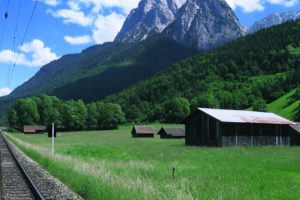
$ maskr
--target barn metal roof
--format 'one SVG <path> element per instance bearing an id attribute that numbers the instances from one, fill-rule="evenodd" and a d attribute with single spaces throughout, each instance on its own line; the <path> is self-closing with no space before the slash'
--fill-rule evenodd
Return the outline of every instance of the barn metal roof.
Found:
<path id="1" fill-rule="evenodd" d="M 214 109 L 203 108 L 199 108 L 197 109 L 201 111 L 222 122 L 237 123 L 247 123 L 268 124 L 272 124 L 287 125 L 291 125 L 295 124 L 295 123 L 277 115 L 272 113 L 262 112 L 248 111 L 234 110 Z"/>
<path id="2" fill-rule="evenodd" d="M 299 133 L 300 133 L 300 122 L 295 122 L 297 123 L 289 126 L 292 128 Z"/>
<path id="3" fill-rule="evenodd" d="M 145 126 L 135 125 L 134 128 L 135 129 L 137 134 L 155 134 L 156 131 L 154 127 L 152 126 Z"/>

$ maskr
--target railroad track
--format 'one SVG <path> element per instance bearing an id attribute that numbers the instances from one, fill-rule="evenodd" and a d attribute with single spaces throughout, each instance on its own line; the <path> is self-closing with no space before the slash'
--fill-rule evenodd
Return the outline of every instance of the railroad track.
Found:
<path id="1" fill-rule="evenodd" d="M 43 200 L 45 199 L 26 171 L 22 165 L 17 159 L 9 144 L 0 132 L 0 146 L 1 174 L 1 194 L 0 199 L 7 200 L 27 200 L 38 199 Z"/>

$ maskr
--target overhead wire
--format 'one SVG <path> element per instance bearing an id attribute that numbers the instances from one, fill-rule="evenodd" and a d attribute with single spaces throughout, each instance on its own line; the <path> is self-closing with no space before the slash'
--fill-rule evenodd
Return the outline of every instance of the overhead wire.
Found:
<path id="1" fill-rule="evenodd" d="M 28 22 L 24 33 L 23 38 L 22 38 L 20 47 L 19 47 L 17 55 L 13 65 L 12 69 L 8 82 L 8 87 L 10 84 L 11 80 L 13 76 L 14 71 L 16 66 L 16 64 L 18 60 L 22 46 L 23 46 L 24 42 L 26 36 L 31 22 L 39 0 L 36 0 L 32 11 Z"/>
<path id="2" fill-rule="evenodd" d="M 5 9 L 4 18 L 4 23 L 3 28 L 1 34 L 0 46 L 0 50 L 1 52 L 3 41 L 4 35 L 6 26 L 6 22 L 8 17 L 8 11 L 10 0 L 7 0 L 6 11 Z"/>
<path id="3" fill-rule="evenodd" d="M 14 31 L 13 40 L 12 48 L 13 52 L 13 57 L 12 59 L 14 60 L 10 60 L 10 62 L 8 71 L 7 82 L 7 86 L 9 83 L 9 78 L 11 71 L 13 61 L 16 59 L 16 36 L 19 22 L 20 10 L 21 6 L 21 2 L 22 1 L 18 0 L 17 15 L 15 27 Z"/>

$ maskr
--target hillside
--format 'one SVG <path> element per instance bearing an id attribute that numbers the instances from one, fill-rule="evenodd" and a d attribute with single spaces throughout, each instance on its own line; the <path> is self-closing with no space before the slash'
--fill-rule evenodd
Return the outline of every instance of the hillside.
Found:
<path id="1" fill-rule="evenodd" d="M 146 81 L 144 81 L 116 95 L 106 98 L 106 101 L 119 103 L 123 108 L 129 120 L 140 121 L 167 120 L 169 111 L 168 102 L 184 97 L 189 102 L 191 109 L 197 107 L 214 107 L 238 109 L 245 109 L 254 105 L 258 102 L 268 103 L 273 101 L 285 94 L 286 92 L 295 88 L 299 85 L 300 75 L 300 61 L 298 53 L 300 49 L 300 21 L 293 21 L 256 32 L 255 34 L 246 36 L 236 41 L 227 44 L 206 54 L 193 57 L 178 63 L 164 72 Z M 181 99 L 177 105 L 179 108 Z"/>
<path id="2" fill-rule="evenodd" d="M 110 94 L 120 91 L 133 83 L 137 82 L 142 79 L 146 78 L 164 69 L 173 63 L 195 53 L 195 51 L 186 48 L 170 39 L 157 36 L 139 43 L 132 44 L 116 43 L 108 43 L 91 47 L 78 54 L 67 55 L 58 60 L 45 65 L 34 77 L 13 91 L 11 95 L 1 99 L 11 99 L 35 95 L 41 93 L 53 94 L 53 91 L 59 88 L 56 93 L 59 97 L 61 93 L 66 99 L 73 98 L 73 96 L 64 95 L 64 84 L 70 90 L 70 83 L 76 86 L 76 82 L 90 78 L 94 79 L 98 76 L 103 76 L 109 80 L 103 80 L 102 84 L 104 84 L 108 87 L 95 91 L 101 96 L 106 96 L 101 93 Z M 133 69 L 131 70 L 123 70 L 123 76 L 127 78 L 130 82 L 125 85 L 123 81 L 118 85 L 119 79 L 110 71 L 121 69 L 123 68 L 129 69 Z M 107 81 L 114 80 L 113 90 L 111 92 Z M 87 84 L 87 90 L 94 90 L 91 92 L 95 92 L 94 87 L 90 88 L 89 89 Z M 130 72 L 135 69 L 137 72 L 133 74 Z M 138 72 L 143 72 L 139 75 Z"/>
<path id="3" fill-rule="evenodd" d="M 78 54 L 67 55 L 42 67 L 36 75 L 19 87 L 14 90 L 10 95 L 0 98 L 0 120 L 3 122 L 8 109 L 15 99 L 45 93 L 57 96 L 64 99 L 82 99 L 86 101 L 98 100 L 102 98 L 120 91 L 141 80 L 146 79 L 155 74 L 167 68 L 174 63 L 187 57 L 198 53 L 197 51 L 183 46 L 171 39 L 160 36 L 155 36 L 139 43 L 124 44 L 126 43 L 108 43 L 91 47 Z"/>
<path id="4" fill-rule="evenodd" d="M 297 89 L 294 89 L 292 90 L 276 100 L 267 105 L 267 110 L 271 112 L 275 113 L 288 119 L 297 119 L 298 115 L 299 115 L 300 99 L 297 99 L 296 94 Z"/>
<path id="5" fill-rule="evenodd" d="M 140 43 L 130 44 L 119 43 L 111 45 L 117 45 L 119 48 L 110 49 L 111 54 L 109 60 L 106 62 L 101 61 L 100 64 L 94 65 L 97 66 L 88 71 L 87 75 L 75 81 L 72 81 L 55 89 L 50 93 L 64 99 L 82 99 L 87 102 L 98 100 L 110 95 L 118 92 L 141 80 L 146 79 L 159 72 L 167 68 L 174 63 L 187 57 L 199 53 L 195 50 L 187 48 L 168 38 L 160 36 L 155 36 Z"/>

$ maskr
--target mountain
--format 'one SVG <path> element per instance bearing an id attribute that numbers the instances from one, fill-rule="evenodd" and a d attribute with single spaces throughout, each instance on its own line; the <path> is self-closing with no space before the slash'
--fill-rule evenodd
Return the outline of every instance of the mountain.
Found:
<path id="1" fill-rule="evenodd" d="M 250 34 L 253 33 L 261 29 L 269 27 L 275 25 L 283 23 L 287 21 L 295 20 L 300 19 L 300 11 L 291 11 L 289 12 L 279 13 L 277 12 L 273 13 L 258 21 L 253 24 L 246 32 Z"/>
<path id="2" fill-rule="evenodd" d="M 120 91 L 141 80 L 149 77 L 165 69 L 177 61 L 197 53 L 197 51 L 185 47 L 173 40 L 162 36 L 154 36 L 139 43 L 126 44 L 124 43 L 106 43 L 102 45 L 96 45 L 85 50 L 80 53 L 67 55 L 42 67 L 35 76 L 16 89 L 9 95 L 0 99 L 0 101 L 35 95 L 41 93 L 56 95 L 65 99 L 80 98 L 86 101 L 96 100 Z"/>
<path id="3" fill-rule="evenodd" d="M 253 34 L 245 36 L 207 53 L 189 58 L 177 63 L 163 72 L 147 80 L 143 81 L 120 93 L 109 97 L 104 100 L 106 102 L 111 102 L 120 104 L 125 112 L 126 116 L 129 121 L 168 121 L 170 115 L 181 112 L 180 108 L 189 104 L 192 111 L 195 107 L 205 107 L 235 109 L 246 109 L 252 107 L 256 110 L 263 110 L 268 108 L 267 104 L 279 98 L 291 90 L 300 86 L 300 20 L 289 22 L 261 30 Z"/>
<path id="4" fill-rule="evenodd" d="M 119 92 L 140 81 L 148 78 L 166 69 L 173 64 L 187 57 L 198 54 L 196 50 L 185 47 L 173 40 L 162 36 L 156 35 L 139 43 L 135 43 L 130 45 L 122 43 L 117 44 L 122 47 L 122 52 L 119 48 L 113 50 L 113 52 L 120 51 L 120 52 L 110 58 L 108 63 L 104 63 L 105 69 L 98 73 L 97 72 L 97 68 L 89 71 L 89 75 L 56 88 L 50 93 L 64 99 L 82 99 L 87 102 L 99 100 L 105 97 Z"/>
<path id="5" fill-rule="evenodd" d="M 180 8 L 174 21 L 171 25 L 168 26 L 164 32 L 172 38 L 181 43 L 187 46 L 196 48 L 199 50 L 208 50 L 221 45 L 231 40 L 236 39 L 242 36 L 243 32 L 242 28 L 238 20 L 233 11 L 224 0 L 207 0 L 203 1 L 195 0 L 188 0 L 185 5 Z"/>
<path id="6" fill-rule="evenodd" d="M 136 42 L 141 41 L 152 35 L 157 33 L 161 33 L 168 25 L 174 21 L 176 14 L 178 10 L 187 0 L 143 0 L 139 3 L 138 8 L 132 10 L 129 15 L 126 19 L 121 30 L 118 34 L 115 39 L 116 42 Z"/>
<path id="7" fill-rule="evenodd" d="M 221 45 L 228 41 L 235 39 L 243 35 L 243 31 L 237 18 L 232 10 L 224 0 L 142 0 L 139 4 L 138 8 L 131 11 L 124 24 L 121 30 L 115 39 L 118 42 L 125 42 L 129 43 L 141 41 L 150 36 L 156 33 L 163 33 L 184 45 L 190 47 L 194 47 L 200 50 L 208 50 Z"/>

